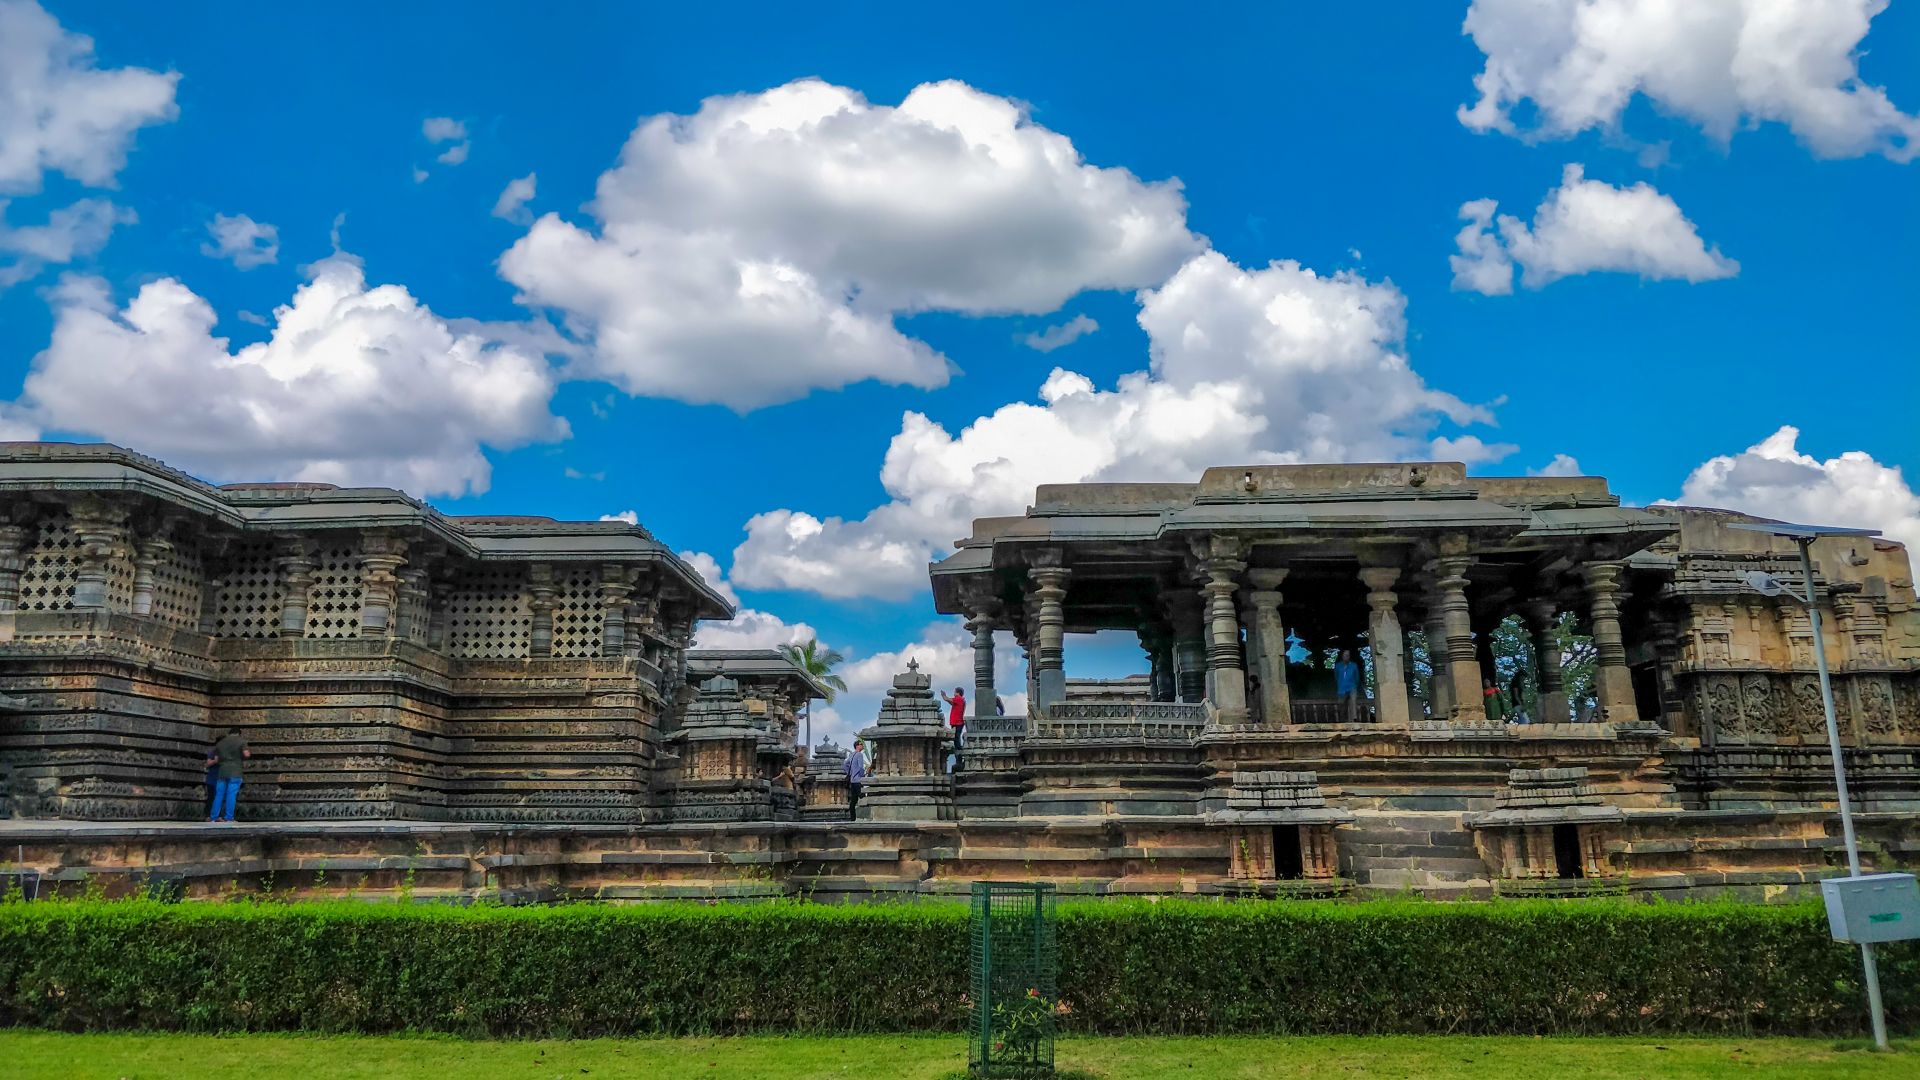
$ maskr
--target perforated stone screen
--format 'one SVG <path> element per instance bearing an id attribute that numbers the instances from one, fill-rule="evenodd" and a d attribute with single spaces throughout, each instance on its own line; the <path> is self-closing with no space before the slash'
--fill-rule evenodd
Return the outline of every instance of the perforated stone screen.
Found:
<path id="1" fill-rule="evenodd" d="M 175 541 L 174 546 L 156 559 L 154 566 L 154 586 L 152 616 L 168 625 L 190 629 L 198 626 L 201 614 L 204 583 L 201 556 L 196 546 L 183 541 Z"/>
<path id="2" fill-rule="evenodd" d="M 279 578 L 271 542 L 257 542 L 241 546 L 231 556 L 216 606 L 214 633 L 217 637 L 238 638 L 269 638 L 277 635 L 286 588 Z"/>
<path id="3" fill-rule="evenodd" d="M 359 637 L 364 583 L 359 554 L 352 545 L 331 545 L 317 552 L 309 595 L 305 636 L 312 638 L 337 639 Z"/>
<path id="4" fill-rule="evenodd" d="M 597 567 L 567 568 L 556 577 L 556 588 L 551 656 L 576 658 L 600 656 L 604 626 L 604 614 L 599 595 L 600 576 Z"/>
<path id="5" fill-rule="evenodd" d="M 20 593 L 20 609 L 30 611 L 66 610 L 73 608 L 73 597 L 80 561 L 79 540 L 69 517 L 65 513 L 45 516 L 37 524 L 37 534 L 30 549 L 24 554 Z"/>
<path id="6" fill-rule="evenodd" d="M 446 650 L 449 655 L 466 658 L 512 658 L 528 656 L 532 619 L 524 567 L 476 567 L 455 579 L 446 599 Z"/>

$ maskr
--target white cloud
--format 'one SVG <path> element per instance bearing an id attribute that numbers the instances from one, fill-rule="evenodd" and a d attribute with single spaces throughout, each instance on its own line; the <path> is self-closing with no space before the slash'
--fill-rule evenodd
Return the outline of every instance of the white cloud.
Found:
<path id="1" fill-rule="evenodd" d="M 417 184 L 422 183 L 429 178 L 430 173 L 426 170 L 415 165 L 412 170 L 412 179 Z"/>
<path id="2" fill-rule="evenodd" d="M 510 181 L 497 200 L 492 210 L 492 216 L 522 224 L 531 224 L 533 218 L 524 205 L 536 195 L 536 173 L 530 173 L 526 176 Z"/>
<path id="3" fill-rule="evenodd" d="M 438 155 L 436 159 L 439 163 L 449 165 L 458 165 L 463 163 L 467 160 L 470 150 L 470 143 L 463 141 L 448 148 Z"/>
<path id="4" fill-rule="evenodd" d="M 1783 122 L 1818 156 L 1832 158 L 1881 153 L 1896 161 L 1910 161 L 1920 149 L 1920 118 L 1902 113 L 1881 89 L 1861 82 L 1857 59 L 1871 20 L 1888 6 L 1883 0 L 1474 0 L 1463 27 L 1488 59 L 1474 81 L 1479 100 L 1458 110 L 1459 120 L 1471 129 L 1560 139 L 1588 129 L 1618 130 L 1632 97 L 1643 94 L 1660 112 L 1693 122 L 1724 144 L 1736 130 L 1766 122 Z M 1525 101 L 1538 111 L 1533 126 L 1523 132 L 1514 112 Z"/>
<path id="5" fill-rule="evenodd" d="M 1561 186 L 1550 192 L 1535 212 L 1532 226 L 1508 214 L 1494 218 L 1495 200 L 1481 199 L 1463 204 L 1459 216 L 1469 224 L 1455 237 L 1460 253 L 1450 257 L 1454 289 L 1499 296 L 1511 293 L 1513 265 L 1522 267 L 1521 284 L 1536 289 L 1568 276 L 1597 272 L 1631 272 L 1647 280 L 1684 280 L 1695 283 L 1735 276 L 1740 264 L 1706 245 L 1673 200 L 1642 181 L 1624 189 L 1584 178 L 1582 166 L 1573 163 L 1565 167 Z"/>
<path id="6" fill-rule="evenodd" d="M 76 259 L 96 253 L 105 246 L 115 225 L 136 223 L 137 214 L 103 199 L 82 199 L 69 206 L 52 212 L 44 225 L 13 227 L 4 221 L 9 202 L 0 199 L 0 254 L 13 257 L 8 261 L 0 262 L 0 290 L 35 276 L 46 266 L 70 263 Z"/>
<path id="7" fill-rule="evenodd" d="M 678 555 L 687 564 L 735 609 L 734 619 L 725 622 L 707 621 L 698 625 L 694 647 L 705 649 L 772 649 L 784 644 L 804 642 L 819 637 L 814 628 L 804 622 L 788 623 L 777 615 L 745 606 L 713 557 L 705 552 L 683 551 Z M 623 520 L 634 511 L 625 511 L 619 517 Z"/>
<path id="8" fill-rule="evenodd" d="M 1087 289 L 1133 288 L 1157 283 L 1203 245 L 1185 226 L 1185 204 L 1177 182 L 1144 183 L 1123 169 L 1088 165 L 1066 137 L 1033 123 L 1020 104 L 953 81 L 919 86 L 897 106 L 870 104 L 852 90 L 804 79 L 763 93 L 709 98 L 693 116 L 649 116 L 635 128 L 616 167 L 599 178 L 592 231 L 547 214 L 501 259 L 501 274 L 520 289 L 522 302 L 563 311 L 570 329 L 593 343 L 588 372 L 633 393 L 749 409 L 868 379 L 928 388 L 946 383 L 949 365 L 936 351 L 896 330 L 894 315 L 925 310 L 1044 314 Z"/>
<path id="9" fill-rule="evenodd" d="M 134 134 L 141 126 L 173 120 L 178 113 L 174 97 L 178 75 L 135 68 L 102 69 L 95 67 L 92 39 L 65 31 L 52 16 L 30 0 L 0 0 L 0 191 L 38 191 L 45 173 L 54 170 L 92 187 L 111 186 L 123 165 Z"/>
<path id="10" fill-rule="evenodd" d="M 201 252 L 208 257 L 230 259 L 236 267 L 244 270 L 278 262 L 278 232 L 276 226 L 257 222 L 245 214 L 231 216 L 217 212 L 207 226 L 212 242 L 202 242 Z"/>
<path id="11" fill-rule="evenodd" d="M 1527 474 L 1531 476 L 1546 477 L 1578 477 L 1584 475 L 1577 459 L 1564 453 L 1557 453 L 1547 465 L 1538 469 L 1529 469 Z"/>
<path id="12" fill-rule="evenodd" d="M 423 121 L 422 134 L 431 143 L 440 143 L 466 139 L 468 132 L 464 122 L 448 117 L 432 117 Z"/>
<path id="13" fill-rule="evenodd" d="M 1884 465 L 1863 451 L 1849 451 L 1823 461 L 1797 451 L 1798 428 L 1785 425 L 1768 438 L 1738 454 L 1717 456 L 1691 471 L 1675 503 L 1729 509 L 1792 522 L 1878 529 L 1912 549 L 1920 549 L 1920 499 L 1898 468 Z"/>
<path id="14" fill-rule="evenodd" d="M 1044 353 L 1050 353 L 1100 329 L 1097 321 L 1084 314 L 1078 314 L 1067 322 L 1022 337 L 1022 342 L 1029 347 Z"/>
<path id="15" fill-rule="evenodd" d="M 359 260 L 339 253 L 308 268 L 312 279 L 278 310 L 269 340 L 230 352 L 227 339 L 212 335 L 217 316 L 208 302 L 171 277 L 149 283 L 117 311 L 105 281 L 69 276 L 50 297 L 56 316 L 50 345 L 34 359 L 17 409 L 43 428 L 96 436 L 127 444 L 212 478 L 230 480 L 284 479 L 394 485 L 422 495 L 486 490 L 491 470 L 482 446 L 502 449 L 566 436 L 566 423 L 548 412 L 554 379 L 544 358 L 471 332 L 457 332 L 397 284 L 368 288 Z"/>
<path id="16" fill-rule="evenodd" d="M 1112 390 L 1100 390 L 1083 375 L 1056 368 L 1040 389 L 1040 403 L 1012 402 L 955 434 L 922 414 L 909 411 L 888 450 L 879 476 L 891 500 L 856 521 L 782 508 L 755 516 L 746 524 L 747 538 L 734 552 L 733 579 L 745 587 L 799 589 L 834 597 L 912 595 L 926 587 L 926 567 L 979 517 L 1022 513 L 1039 483 L 1196 480 L 1206 466 L 1234 463 L 1369 460 L 1440 456 L 1476 462 L 1497 459 L 1513 449 L 1471 436 L 1432 438 L 1442 419 L 1458 424 L 1491 423 L 1489 411 L 1427 387 L 1404 356 L 1404 297 L 1391 284 L 1370 282 L 1349 271 L 1326 277 L 1287 261 L 1248 271 L 1211 252 L 1191 261 L 1160 288 L 1140 293 L 1140 323 L 1151 339 L 1151 370 L 1124 375 Z"/>
<path id="17" fill-rule="evenodd" d="M 637 510 L 628 509 L 611 514 L 604 514 L 600 516 L 599 521 L 618 521 L 637 526 L 639 522 Z"/>

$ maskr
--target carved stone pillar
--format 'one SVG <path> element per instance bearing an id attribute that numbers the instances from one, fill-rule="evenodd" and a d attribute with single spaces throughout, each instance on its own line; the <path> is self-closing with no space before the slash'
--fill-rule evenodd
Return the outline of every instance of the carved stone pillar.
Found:
<path id="1" fill-rule="evenodd" d="M 1474 557 L 1458 549 L 1434 560 L 1431 569 L 1436 580 L 1437 595 L 1444 635 L 1447 676 L 1450 682 L 1450 721 L 1457 726 L 1474 727 L 1485 726 L 1487 722 L 1482 694 L 1480 667 L 1471 628 L 1471 614 L 1466 592 L 1468 571 Z"/>
<path id="2" fill-rule="evenodd" d="M 630 599 L 626 609 L 623 655 L 654 662 L 652 639 L 657 635 L 657 599 L 651 595 L 640 599 Z M 644 578 L 636 582 L 636 589 L 645 589 Z"/>
<path id="3" fill-rule="evenodd" d="M 291 538 L 283 541 L 281 552 L 276 561 L 285 590 L 278 637 L 297 638 L 304 636 L 312 582 L 312 573 L 315 567 L 312 542 L 301 538 Z"/>
<path id="4" fill-rule="evenodd" d="M 1591 603 L 1592 634 L 1597 656 L 1595 683 L 1603 721 L 1616 724 L 1633 724 L 1638 722 L 1637 708 L 1623 641 L 1619 606 L 1623 565 L 1616 562 L 1589 563 L 1584 569 Z"/>
<path id="5" fill-rule="evenodd" d="M 1453 701 L 1452 682 L 1447 651 L 1447 635 L 1443 611 L 1437 590 L 1429 596 L 1423 631 L 1427 649 L 1429 667 L 1428 706 L 1431 721 L 1444 721 L 1450 717 Z"/>
<path id="6" fill-rule="evenodd" d="M 89 501 L 75 506 L 72 512 L 72 523 L 78 538 L 79 565 L 76 571 L 73 604 L 76 609 L 104 609 L 109 607 L 109 578 L 113 562 L 128 559 L 130 552 L 125 510 L 110 505 Z"/>
<path id="7" fill-rule="evenodd" d="M 557 588 L 553 578 L 553 566 L 547 563 L 535 563 L 530 567 L 529 580 L 531 621 L 529 647 L 529 656 L 536 658 L 551 657 L 553 634 L 553 613 L 556 603 Z"/>
<path id="8" fill-rule="evenodd" d="M 25 564 L 24 551 L 29 531 L 25 525 L 8 522 L 0 524 L 0 611 L 16 611 L 19 605 L 21 576 Z"/>
<path id="9" fill-rule="evenodd" d="M 152 616 L 157 565 L 174 546 L 169 540 L 157 535 L 148 537 L 139 543 L 135 563 L 130 610 L 135 615 Z"/>
<path id="10" fill-rule="evenodd" d="M 1248 594 L 1252 609 L 1251 634 L 1255 647 L 1251 651 L 1252 665 L 1257 674 L 1261 692 L 1259 721 L 1264 727 L 1277 728 L 1292 722 L 1291 705 L 1286 669 L 1286 632 L 1281 611 L 1283 599 L 1281 588 L 1288 574 L 1287 569 L 1254 569 L 1248 575 L 1252 588 Z"/>
<path id="11" fill-rule="evenodd" d="M 1240 629 L 1234 597 L 1239 587 L 1238 577 L 1246 568 L 1246 562 L 1236 554 L 1226 554 L 1227 548 L 1216 538 L 1212 546 L 1213 552 L 1203 560 L 1202 567 L 1207 579 L 1202 590 L 1207 602 L 1209 636 L 1207 644 L 1208 696 L 1223 725 L 1238 725 L 1247 722 L 1246 686 L 1240 638 Z"/>
<path id="12" fill-rule="evenodd" d="M 973 611 L 966 625 L 972 634 L 974 673 L 973 713 L 975 717 L 996 716 L 994 613 L 986 603 L 980 603 Z"/>
<path id="13" fill-rule="evenodd" d="M 599 590 L 603 614 L 601 653 L 603 657 L 617 658 L 626 655 L 627 625 L 627 614 L 633 589 L 627 569 L 619 564 L 608 564 L 602 567 Z"/>
<path id="14" fill-rule="evenodd" d="M 1149 696 L 1152 701 L 1165 702 L 1176 700 L 1176 692 L 1170 635 L 1166 628 L 1153 621 L 1145 621 L 1138 631 L 1138 636 L 1149 663 Z"/>
<path id="15" fill-rule="evenodd" d="M 394 631 L 396 637 L 417 643 L 425 642 L 430 633 L 429 594 L 430 572 L 422 567 L 410 566 L 399 571 L 400 583 L 398 593 L 399 599 Z"/>
<path id="16" fill-rule="evenodd" d="M 1036 602 L 1035 657 L 1035 691 L 1038 706 L 1047 707 L 1065 699 L 1064 652 L 1064 604 L 1070 572 L 1065 566 L 1034 566 L 1029 570 L 1030 587 Z"/>
<path id="17" fill-rule="evenodd" d="M 1178 701 L 1197 704 L 1206 696 L 1206 654 L 1205 605 L 1201 597 L 1183 591 L 1167 597 L 1167 605 L 1172 626 L 1172 654 Z"/>
<path id="18" fill-rule="evenodd" d="M 400 538 L 371 532 L 363 537 L 361 558 L 363 570 L 362 605 L 360 615 L 360 634 L 364 637 L 383 637 L 392 635 L 399 598 L 400 577 L 398 571 L 406 562 L 406 541 Z"/>
<path id="19" fill-rule="evenodd" d="M 1571 721 L 1571 709 L 1566 690 L 1562 656 L 1557 632 L 1558 614 L 1556 602 L 1550 598 L 1530 601 L 1523 606 L 1522 612 L 1532 633 L 1537 661 L 1536 665 L 1540 718 L 1543 723 L 1567 723 Z"/>
<path id="20" fill-rule="evenodd" d="M 1364 567 L 1358 573 L 1368 590 L 1367 601 L 1369 609 L 1368 635 L 1374 670 L 1376 719 L 1381 725 L 1406 729 L 1410 724 L 1409 706 L 1405 691 L 1405 659 L 1402 652 L 1403 638 L 1396 610 L 1397 596 L 1393 587 L 1401 572 L 1393 567 Z"/>

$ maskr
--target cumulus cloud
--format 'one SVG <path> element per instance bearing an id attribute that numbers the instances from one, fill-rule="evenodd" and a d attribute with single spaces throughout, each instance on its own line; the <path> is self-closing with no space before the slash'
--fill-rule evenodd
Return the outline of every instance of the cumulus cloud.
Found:
<path id="1" fill-rule="evenodd" d="M 1582 166 L 1572 163 L 1565 168 L 1561 186 L 1550 192 L 1535 212 L 1532 226 L 1508 214 L 1495 218 L 1496 201 L 1484 198 L 1463 204 L 1459 216 L 1469 224 L 1456 237 L 1459 253 L 1450 257 L 1454 289 L 1499 296 L 1511 293 L 1514 265 L 1522 267 L 1521 284 L 1534 290 L 1566 277 L 1593 272 L 1634 273 L 1647 280 L 1685 280 L 1693 283 L 1736 276 L 1740 265 L 1706 244 L 1673 200 L 1642 181 L 1624 189 L 1584 178 Z"/>
<path id="2" fill-rule="evenodd" d="M 734 619 L 725 622 L 705 621 L 697 627 L 694 647 L 705 649 L 770 649 L 786 644 L 802 643 L 819 637 L 813 627 L 803 622 L 790 623 L 775 614 L 745 606 L 713 557 L 706 552 L 682 551 L 678 556 L 735 609 Z M 634 523 L 628 516 L 635 513 L 629 509 L 616 517 Z"/>
<path id="3" fill-rule="evenodd" d="M 1739 454 L 1716 456 L 1693 470 L 1683 484 L 1677 503 L 1734 510 L 1792 522 L 1877 529 L 1912 549 L 1920 548 L 1920 499 L 1897 467 L 1884 465 L 1864 451 L 1849 451 L 1823 461 L 1797 450 L 1798 428 L 1784 425 L 1769 437 Z"/>
<path id="4" fill-rule="evenodd" d="M 1462 123 L 1474 130 L 1561 139 L 1589 129 L 1618 130 L 1631 99 L 1641 94 L 1661 112 L 1690 121 L 1724 144 L 1740 128 L 1766 122 L 1782 122 L 1819 157 L 1836 158 L 1881 153 L 1896 161 L 1910 161 L 1920 149 L 1920 118 L 1900 112 L 1882 89 L 1861 82 L 1857 60 L 1871 20 L 1888 6 L 1884 0 L 1506 0 L 1474 0 L 1463 26 L 1487 59 L 1474 81 L 1479 99 L 1457 112 Z M 1514 114 L 1523 102 L 1530 102 L 1538 118 L 1524 131 Z"/>
<path id="5" fill-rule="evenodd" d="M 467 138 L 467 129 L 464 122 L 450 117 L 432 117 L 423 121 L 422 134 L 428 141 L 436 144 L 461 140 Z"/>
<path id="6" fill-rule="evenodd" d="M 1541 468 L 1528 470 L 1528 476 L 1549 477 L 1576 477 L 1584 475 L 1577 459 L 1564 453 L 1557 453 L 1547 465 Z"/>
<path id="7" fill-rule="evenodd" d="M 926 567 L 979 517 L 1022 513 L 1038 484 L 1095 481 L 1194 481 L 1207 465 L 1447 457 L 1477 462 L 1497 459 L 1513 449 L 1471 436 L 1433 437 L 1442 420 L 1462 425 L 1492 423 L 1490 411 L 1428 387 L 1404 356 L 1404 296 L 1389 283 L 1371 282 L 1349 271 L 1325 277 L 1289 261 L 1250 271 L 1212 252 L 1193 259 L 1158 289 L 1141 292 L 1139 321 L 1151 339 L 1150 370 L 1124 375 L 1110 391 L 1071 371 L 1056 369 L 1040 388 L 1039 403 L 1011 402 L 955 434 L 922 414 L 909 411 L 887 451 L 879 476 L 890 500 L 856 521 L 781 508 L 754 516 L 734 554 L 733 579 L 746 587 L 806 590 L 831 597 L 910 596 L 926 587 Z"/>
<path id="8" fill-rule="evenodd" d="M 492 210 L 492 216 L 525 225 L 531 223 L 532 217 L 524 205 L 536 195 L 536 173 L 530 173 L 526 176 L 510 181 L 497 200 Z"/>
<path id="9" fill-rule="evenodd" d="M 1098 330 L 1099 326 L 1095 319 L 1080 313 L 1067 322 L 1022 337 L 1022 342 L 1029 347 L 1044 353 L 1049 353 Z"/>
<path id="10" fill-rule="evenodd" d="M 231 216 L 217 212 L 207 226 L 212 241 L 202 243 L 200 252 L 210 257 L 231 260 L 238 269 L 244 270 L 278 262 L 278 232 L 276 226 L 257 222 L 245 214 Z"/>
<path id="11" fill-rule="evenodd" d="M 470 144 L 467 127 L 464 122 L 450 117 L 431 117 L 422 122 L 422 135 L 432 145 L 450 144 L 435 157 L 439 163 L 454 166 L 464 163 L 469 156 Z M 427 170 L 414 166 L 413 177 L 415 183 L 425 182 L 429 174 Z"/>
<path id="12" fill-rule="evenodd" d="M 709 98 L 693 116 L 648 116 L 631 134 L 618 165 L 599 179 L 592 230 L 547 214 L 501 259 L 501 271 L 527 304 L 561 311 L 570 329 L 592 343 L 587 372 L 633 393 L 750 409 L 869 379 L 928 388 L 946 383 L 949 365 L 938 352 L 896 330 L 894 316 L 912 311 L 1045 314 L 1083 290 L 1133 288 L 1157 283 L 1204 244 L 1186 228 L 1184 200 L 1177 181 L 1146 183 L 1123 169 L 1089 165 L 1066 137 L 1032 122 L 1020 104 L 953 81 L 919 86 L 898 105 L 871 104 L 852 90 L 809 79 L 760 93 Z"/>
<path id="13" fill-rule="evenodd" d="M 150 282 L 117 311 L 105 281 L 69 276 L 51 295 L 55 321 L 50 345 L 34 358 L 16 411 L 41 427 L 119 441 L 216 479 L 280 479 L 392 485 L 423 495 L 485 491 L 491 471 L 482 447 L 506 448 L 566 436 L 566 424 L 547 410 L 555 384 L 545 358 L 471 332 L 457 332 L 399 285 L 368 286 L 359 260 L 340 253 L 309 267 L 310 279 L 275 314 L 270 339 L 232 351 L 226 338 L 213 335 L 216 314 L 208 302 L 171 277 Z"/>
<path id="14" fill-rule="evenodd" d="M 31 0 L 0 0 L 0 191 L 38 191 L 45 173 L 55 170 L 91 187 L 111 187 L 124 162 L 135 131 L 144 126 L 176 118 L 175 90 L 179 75 L 136 68 L 96 68 L 91 38 L 64 30 L 52 16 Z"/>
<path id="15" fill-rule="evenodd" d="M 0 291 L 34 276 L 47 266 L 65 264 L 96 253 L 105 246 L 115 225 L 136 223 L 138 217 L 133 211 L 103 199 L 82 199 L 67 207 L 53 211 L 44 225 L 14 227 L 5 222 L 8 201 L 0 199 L 0 256 L 8 256 L 0 261 Z"/>

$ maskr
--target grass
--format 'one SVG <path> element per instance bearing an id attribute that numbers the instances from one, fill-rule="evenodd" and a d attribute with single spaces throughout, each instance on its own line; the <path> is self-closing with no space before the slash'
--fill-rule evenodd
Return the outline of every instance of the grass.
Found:
<path id="1" fill-rule="evenodd" d="M 220 1080 L 282 1075 L 307 1080 L 459 1080 L 490 1077 L 560 1080 L 630 1077 L 663 1080 L 727 1077 L 801 1079 L 858 1077 L 942 1080 L 964 1074 L 964 1046 L 958 1036 L 759 1037 L 545 1041 L 467 1041 L 435 1037 L 208 1036 L 159 1034 L 70 1034 L 0 1030 L 0 1073 L 37 1080 Z M 1920 1045 L 1899 1041 L 1891 1054 L 1873 1053 L 1865 1043 L 1801 1039 L 1430 1037 L 1181 1038 L 1165 1037 L 1062 1039 L 1057 1054 L 1064 1078 L 1180 1077 L 1189 1080 L 1365 1078 L 1547 1080 L 1658 1077 L 1688 1080 L 1729 1077 L 1813 1080 L 1920 1076 Z"/>

